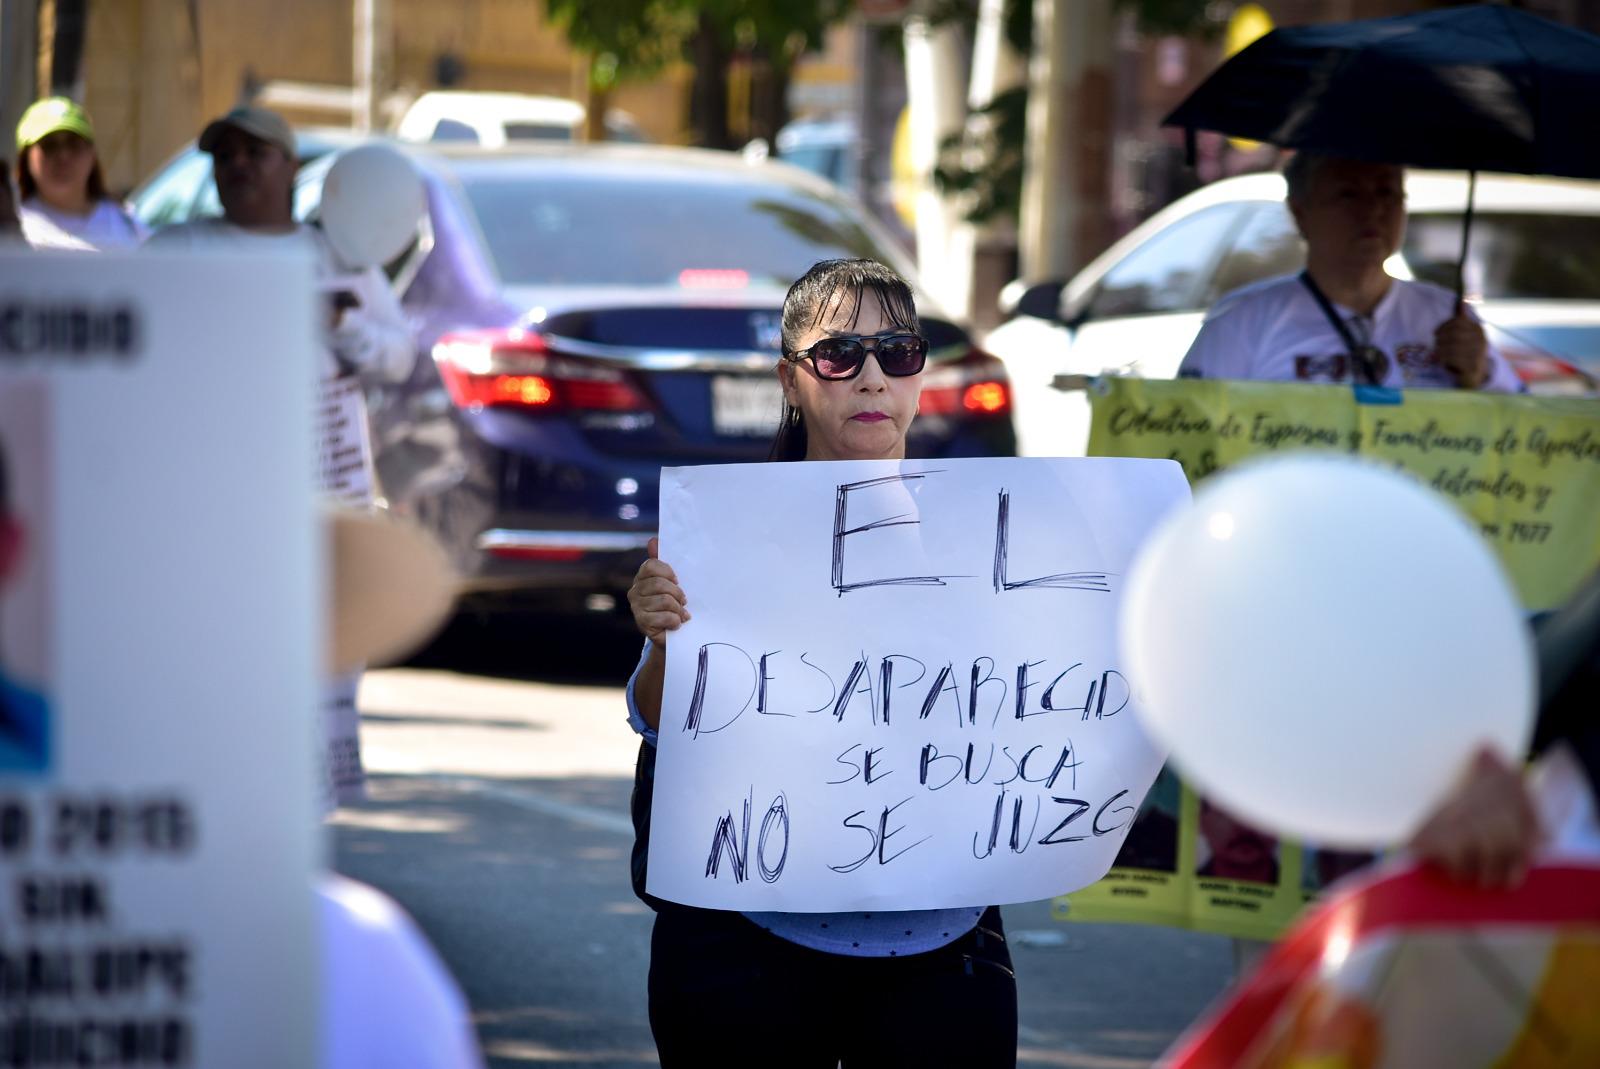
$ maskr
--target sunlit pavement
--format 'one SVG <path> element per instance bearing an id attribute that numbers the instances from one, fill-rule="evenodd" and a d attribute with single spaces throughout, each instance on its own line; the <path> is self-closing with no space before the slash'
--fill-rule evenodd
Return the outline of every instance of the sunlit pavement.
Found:
<path id="1" fill-rule="evenodd" d="M 466 992 L 486 1055 L 494 1067 L 656 1065 L 644 1004 L 651 913 L 631 894 L 627 859 L 632 836 L 627 809 L 637 742 L 624 721 L 621 684 L 637 648 L 608 636 L 568 636 L 558 648 L 530 636 L 525 653 L 515 638 L 496 637 L 496 650 L 452 658 L 479 676 L 436 667 L 369 672 L 362 691 L 364 757 L 372 779 L 369 803 L 339 811 L 333 822 L 332 851 L 337 870 L 380 887 L 411 911 Z M 1222 938 L 1164 929 L 1055 923 L 1043 902 L 1004 907 L 1022 997 L 1019 1066 L 1120 1069 L 1147 1066 L 1219 991 L 1232 972 L 1231 948 Z"/>

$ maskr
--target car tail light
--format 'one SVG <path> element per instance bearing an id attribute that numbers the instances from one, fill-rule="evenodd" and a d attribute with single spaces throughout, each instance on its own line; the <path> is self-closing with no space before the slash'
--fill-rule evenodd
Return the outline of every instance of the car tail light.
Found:
<path id="1" fill-rule="evenodd" d="M 925 376 L 918 410 L 925 415 L 958 418 L 993 418 L 1009 414 L 1012 404 L 1009 382 L 1001 362 L 993 356 L 975 350 L 967 356 L 953 363 L 930 367 Z"/>
<path id="2" fill-rule="evenodd" d="M 1589 394 L 1597 388 L 1596 381 L 1579 368 L 1543 351 L 1517 347 L 1502 350 L 1521 380 L 1532 392 L 1550 394 Z"/>
<path id="3" fill-rule="evenodd" d="M 650 402 L 623 371 L 595 362 L 552 353 L 545 338 L 538 333 L 513 329 L 508 331 L 466 332 L 444 336 L 434 347 L 433 356 L 453 402 L 462 408 L 510 407 L 539 412 L 576 411 L 636 412 L 649 410 Z"/>
<path id="4" fill-rule="evenodd" d="M 581 548 L 544 547 L 494 546 L 485 550 L 488 554 L 501 559 L 546 562 L 570 562 L 580 560 L 584 552 Z"/>

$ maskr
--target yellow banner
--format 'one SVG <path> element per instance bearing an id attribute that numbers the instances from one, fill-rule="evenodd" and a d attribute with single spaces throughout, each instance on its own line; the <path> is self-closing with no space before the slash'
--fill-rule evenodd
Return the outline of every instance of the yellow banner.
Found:
<path id="1" fill-rule="evenodd" d="M 1115 865 L 1100 882 L 1054 901 L 1053 915 L 1062 920 L 1161 924 L 1267 941 L 1279 935 L 1327 884 L 1373 861 L 1373 854 L 1322 849 L 1290 840 L 1282 840 L 1247 826 L 1204 801 L 1165 767 L 1142 805 Z"/>
<path id="2" fill-rule="evenodd" d="M 1600 562 L 1600 400 L 1479 394 L 1446 390 L 1382 394 L 1394 403 L 1360 403 L 1349 387 L 1245 382 L 1109 378 L 1092 384 L 1089 454 L 1179 460 L 1192 482 L 1257 455 L 1303 449 L 1356 453 L 1390 462 L 1446 495 L 1476 521 L 1511 576 L 1529 611 L 1548 609 L 1564 601 Z M 1272 838 L 1240 824 L 1212 807 L 1165 769 L 1147 797 L 1114 868 L 1103 881 L 1056 902 L 1058 918 L 1166 924 L 1249 938 L 1274 939 L 1324 885 L 1368 861 L 1368 857 Z"/>
<path id="3" fill-rule="evenodd" d="M 1349 387 L 1247 382 L 1110 378 L 1090 386 L 1093 414 L 1088 454 L 1095 455 L 1178 459 L 1192 482 L 1256 455 L 1302 449 L 1356 453 L 1390 462 L 1452 499 L 1478 524 L 1508 570 L 1526 608 L 1541 611 L 1561 603 L 1600 562 L 1600 400 L 1440 390 L 1395 391 L 1398 403 L 1358 403 Z"/>

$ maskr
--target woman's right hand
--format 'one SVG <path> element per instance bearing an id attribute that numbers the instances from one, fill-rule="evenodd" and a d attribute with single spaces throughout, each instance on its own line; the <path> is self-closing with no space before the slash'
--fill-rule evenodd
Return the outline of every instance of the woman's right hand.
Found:
<path id="1" fill-rule="evenodd" d="M 659 538 L 652 537 L 647 544 L 648 559 L 642 563 L 628 592 L 628 599 L 637 628 L 657 646 L 665 646 L 665 633 L 676 629 L 691 618 L 686 606 L 686 596 L 678 585 L 673 569 L 658 558 Z"/>
<path id="2" fill-rule="evenodd" d="M 1428 817 L 1409 843 L 1411 851 L 1423 860 L 1447 871 L 1455 880 L 1483 887 L 1504 887 L 1519 884 L 1542 838 L 1536 808 L 1520 770 L 1487 747 L 1477 751 L 1467 774 Z"/>

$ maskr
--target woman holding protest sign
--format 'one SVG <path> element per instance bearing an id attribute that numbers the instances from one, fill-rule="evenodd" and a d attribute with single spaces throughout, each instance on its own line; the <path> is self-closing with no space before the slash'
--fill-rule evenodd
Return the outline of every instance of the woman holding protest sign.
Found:
<path id="1" fill-rule="evenodd" d="M 636 839 L 633 862 L 634 888 L 656 911 L 649 982 L 649 1016 L 663 1067 L 744 1064 L 809 1067 L 910 1065 L 1015 1066 L 1017 1010 L 1015 979 L 997 907 L 844 914 L 741 913 L 684 906 L 644 895 L 644 874 L 668 636 L 690 618 L 686 596 L 653 539 L 628 595 L 636 623 L 646 640 L 643 656 L 628 687 L 629 721 L 643 736 L 633 804 Z M 928 344 L 920 332 L 910 287 L 888 268 L 869 260 L 819 262 L 789 289 L 782 315 L 782 359 L 777 368 L 785 405 L 771 460 L 904 460 L 907 432 L 916 413 Z"/>

